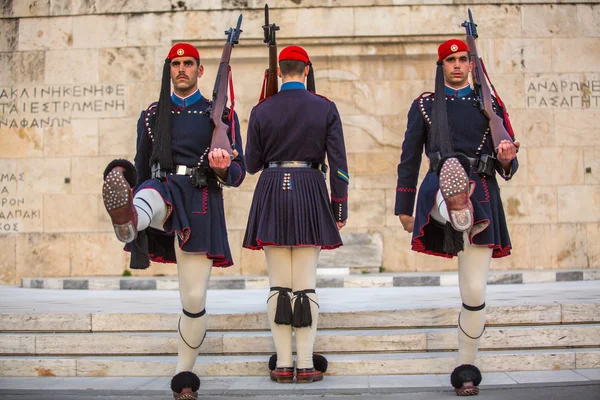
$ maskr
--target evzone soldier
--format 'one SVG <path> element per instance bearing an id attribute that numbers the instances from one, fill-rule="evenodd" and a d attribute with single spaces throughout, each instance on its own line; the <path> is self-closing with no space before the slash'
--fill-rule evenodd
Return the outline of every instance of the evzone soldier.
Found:
<path id="1" fill-rule="evenodd" d="M 485 297 L 487 280 L 491 259 L 508 256 L 512 250 L 496 175 L 506 180 L 511 179 L 518 167 L 516 153 L 520 143 L 504 139 L 495 150 L 491 135 L 488 119 L 475 104 L 477 96 L 467 80 L 473 66 L 470 60 L 469 47 L 465 42 L 453 39 L 440 44 L 438 53 L 435 93 L 423 93 L 413 103 L 408 114 L 408 121 L 398 171 L 395 210 L 405 231 L 412 232 L 411 249 L 426 254 L 450 258 L 457 256 L 460 292 L 463 305 L 458 318 L 458 363 L 451 375 L 451 382 L 458 396 L 478 395 L 481 375 L 474 363 L 486 320 Z M 423 149 L 429 161 L 429 169 L 417 192 L 417 184 Z M 494 110 L 504 121 L 505 126 L 509 126 L 499 99 L 494 99 Z M 412 216 L 416 197 L 416 214 Z"/>
<path id="2" fill-rule="evenodd" d="M 214 127 L 206 113 L 212 103 L 202 96 L 198 88 L 198 80 L 204 73 L 198 50 L 190 44 L 180 43 L 171 48 L 164 63 L 160 99 L 141 112 L 137 127 L 137 149 L 134 166 L 127 160 L 115 160 L 109 164 L 104 173 L 103 200 L 112 221 L 118 240 L 127 243 L 126 249 L 132 253 L 131 268 L 147 268 L 150 260 L 166 263 L 177 263 L 180 296 L 183 310 L 178 323 L 178 360 L 171 386 L 175 399 L 196 399 L 200 381 L 192 371 L 206 333 L 207 319 L 205 312 L 206 295 L 212 267 L 230 267 L 233 263 L 228 242 L 221 186 L 239 186 L 246 176 L 237 114 L 228 123 L 235 122 L 235 147 L 233 160 L 225 149 L 210 149 Z"/>
<path id="3" fill-rule="evenodd" d="M 339 230 L 346 224 L 347 216 L 348 172 L 342 125 L 338 111 L 333 102 L 308 90 L 304 83 L 307 76 L 309 90 L 315 86 L 312 65 L 306 50 L 297 46 L 283 48 L 279 56 L 278 76 L 282 78 L 281 91 L 261 102 L 252 109 L 249 120 L 246 148 L 246 165 L 249 173 L 253 174 L 262 171 L 254 193 L 243 245 L 247 249 L 264 250 L 267 263 L 270 287 L 267 299 L 267 313 L 277 354 L 270 361 L 270 379 L 282 383 L 292 383 L 295 375 L 297 383 L 322 381 L 327 361 L 321 356 L 313 355 L 319 312 L 319 306 L 316 291 L 316 272 L 318 256 L 322 249 L 334 249 L 342 245 Z M 325 158 L 326 154 L 329 162 L 331 199 L 327 191 Z M 292 351 L 292 334 L 294 330 L 296 343 L 296 362 L 295 369 Z"/>

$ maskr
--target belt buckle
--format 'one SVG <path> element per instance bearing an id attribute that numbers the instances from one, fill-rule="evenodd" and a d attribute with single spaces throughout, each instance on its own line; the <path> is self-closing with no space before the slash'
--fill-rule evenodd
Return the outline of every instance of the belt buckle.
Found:
<path id="1" fill-rule="evenodd" d="M 178 165 L 176 171 L 176 175 L 186 175 L 187 169 L 188 168 L 184 165 Z"/>

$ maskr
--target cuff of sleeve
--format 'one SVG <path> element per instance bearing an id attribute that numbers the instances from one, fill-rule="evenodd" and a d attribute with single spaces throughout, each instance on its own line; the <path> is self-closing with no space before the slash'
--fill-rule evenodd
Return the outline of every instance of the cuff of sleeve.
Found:
<path id="1" fill-rule="evenodd" d="M 507 173 L 499 161 L 498 164 L 498 171 L 500 175 L 503 179 L 507 181 L 511 179 L 513 177 L 514 165 L 514 160 L 512 160 L 509 169 Z"/>
<path id="2" fill-rule="evenodd" d="M 395 215 L 405 214 L 403 215 L 412 215 L 413 213 L 414 205 L 416 197 L 416 188 L 397 188 L 396 191 Z"/>
<path id="3" fill-rule="evenodd" d="M 332 198 L 331 207 L 335 220 L 339 222 L 347 220 L 348 209 L 347 204 L 347 197 L 340 199 Z"/>

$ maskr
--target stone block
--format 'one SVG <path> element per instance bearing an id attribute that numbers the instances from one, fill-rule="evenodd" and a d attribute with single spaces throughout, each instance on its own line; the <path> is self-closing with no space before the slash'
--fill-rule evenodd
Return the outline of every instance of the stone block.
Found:
<path id="1" fill-rule="evenodd" d="M 52 234 L 30 233 L 17 236 L 17 250 L 16 277 L 17 281 L 23 277 L 37 277 L 70 276 L 70 270 L 71 238 L 67 235 L 57 234 Z"/>
<path id="2" fill-rule="evenodd" d="M 576 5 L 577 11 L 577 18 L 579 29 L 579 33 L 581 36 L 592 37 L 600 37 L 600 6 L 597 4 L 593 5 L 581 4 Z"/>
<path id="3" fill-rule="evenodd" d="M 0 284 L 14 285 L 18 283 L 16 276 L 16 249 L 17 235 L 0 235 L 0 246 L 3 250 L 0 253 Z"/>
<path id="4" fill-rule="evenodd" d="M 49 194 L 44 196 L 44 208 L 43 215 L 45 232 L 94 232 L 98 230 L 98 209 L 99 195 L 55 195 Z"/>
<path id="5" fill-rule="evenodd" d="M 526 89 L 524 74 L 520 73 L 504 74 L 497 73 L 490 77 L 495 84 L 496 89 L 500 95 L 508 110 L 522 108 L 526 107 L 526 97 L 525 93 Z"/>
<path id="6" fill-rule="evenodd" d="M 549 186 L 532 186 L 528 187 L 507 185 L 502 188 L 502 199 L 507 221 L 509 225 L 513 223 L 519 223 L 536 224 L 557 222 L 558 218 L 557 211 L 557 188 Z"/>
<path id="7" fill-rule="evenodd" d="M 223 190 L 225 213 L 227 221 L 228 229 L 232 229 L 245 230 L 247 224 L 249 211 L 252 198 L 254 193 L 246 190 L 241 190 L 237 188 Z"/>
<path id="8" fill-rule="evenodd" d="M 597 322 L 597 317 L 600 310 L 600 304 L 561 304 L 562 315 L 562 319 L 561 321 L 563 324 L 568 323 L 576 323 Z"/>
<path id="9" fill-rule="evenodd" d="M 600 147 L 584 147 L 583 152 L 584 183 L 588 185 L 595 185 L 600 184 Z"/>
<path id="10" fill-rule="evenodd" d="M 545 370 L 571 369 L 575 367 L 575 353 L 551 352 L 538 353 L 516 352 L 513 354 L 500 354 L 496 356 L 481 358 L 480 368 L 485 371 L 520 371 L 525 369 L 534 371 Z"/>
<path id="11" fill-rule="evenodd" d="M 23 18 L 19 20 L 19 25 L 18 48 L 21 51 L 34 50 L 55 50 L 72 48 L 73 42 L 73 31 L 72 18 L 68 17 L 58 17 L 56 18 Z"/>
<path id="12" fill-rule="evenodd" d="M 68 290 L 88 290 L 89 287 L 87 279 L 64 279 L 63 282 L 63 289 Z"/>
<path id="13" fill-rule="evenodd" d="M 33 289 L 44 289 L 44 279 L 31 279 L 30 282 L 30 287 Z"/>
<path id="14" fill-rule="evenodd" d="M 488 278 L 487 283 L 491 285 L 492 284 L 519 284 L 523 282 L 522 274 L 518 273 L 512 273 L 508 274 L 491 274 Z"/>
<path id="15" fill-rule="evenodd" d="M 290 33 L 291 37 L 350 37 L 356 34 L 354 24 L 350 23 L 355 20 L 355 10 L 351 8 L 297 8 L 296 23 L 288 25 L 294 28 L 294 34 Z"/>
<path id="16" fill-rule="evenodd" d="M 103 183 L 103 172 L 106 167 L 116 157 L 108 156 L 102 157 L 73 157 L 71 160 L 72 164 L 71 183 L 71 193 L 76 194 L 98 194 L 101 192 Z"/>
<path id="17" fill-rule="evenodd" d="M 393 286 L 440 286 L 440 276 L 397 276 L 393 278 Z"/>
<path id="18" fill-rule="evenodd" d="M 521 6 L 522 29 L 522 37 L 533 37 L 537 38 L 544 37 L 574 37 L 578 36 L 578 28 L 579 22 L 577 16 L 577 7 L 570 5 L 560 5 L 549 7 L 546 5 L 528 5 Z"/>
<path id="19" fill-rule="evenodd" d="M 119 276 L 128 265 L 128 260 L 126 254 L 123 250 L 123 244 L 116 239 L 114 233 L 92 233 L 79 233 L 71 236 L 72 250 L 70 261 L 71 263 L 71 276 Z"/>
<path id="20" fill-rule="evenodd" d="M 91 84 L 99 82 L 99 51 L 96 49 L 77 49 L 73 50 L 50 50 L 45 53 L 45 77 L 44 82 L 47 84 Z M 74 65 L 85 65 L 85 68 L 73 68 Z"/>
<path id="21" fill-rule="evenodd" d="M 120 280 L 117 278 L 110 278 L 108 279 L 90 279 L 88 283 L 88 290 L 120 290 Z"/>
<path id="22" fill-rule="evenodd" d="M 600 244 L 597 239 L 600 235 L 600 223 L 586 223 L 587 235 L 587 243 L 589 268 L 600 268 Z"/>
<path id="23" fill-rule="evenodd" d="M 41 51 L 26 51 L 22 52 L 0 53 L 0 66 L 2 67 L 0 71 L 0 84 L 9 86 L 14 85 L 27 85 L 40 84 L 44 83 L 45 69 L 45 52 Z"/>
<path id="24" fill-rule="evenodd" d="M 26 0 L 22 1 L 11 1 L 8 6 L 12 5 L 12 9 L 10 15 L 16 17 L 25 17 L 48 16 L 50 8 L 50 1 Z"/>
<path id="25" fill-rule="evenodd" d="M 585 224 L 559 224 L 545 225 L 531 225 L 531 240 L 535 240 L 538 250 L 531 259 L 531 267 L 536 269 L 561 268 L 584 268 L 588 266 L 587 250 L 587 232 Z"/>
<path id="26" fill-rule="evenodd" d="M 584 152 L 582 147 L 570 148 L 547 147 L 549 148 L 531 148 L 527 149 L 529 180 L 529 186 L 561 185 L 578 185 L 584 183 Z"/>
<path id="27" fill-rule="evenodd" d="M 91 315 L 91 330 L 94 332 L 110 332 L 119 331 L 126 332 L 135 331 L 139 332 L 152 331 L 171 331 L 176 329 L 179 314 L 147 314 L 143 313 L 129 314 L 96 313 Z"/>
<path id="28" fill-rule="evenodd" d="M 534 283 L 541 283 L 556 282 L 556 272 L 552 271 L 525 271 L 522 273 L 523 277 L 523 283 L 527 284 Z"/>
<path id="29" fill-rule="evenodd" d="M 127 106 L 126 110 L 127 116 L 135 117 L 136 122 L 140 115 L 142 110 L 146 110 L 151 103 L 158 100 L 160 89 L 160 78 L 156 80 L 145 82 L 135 82 L 127 84 Z M 136 130 L 137 125 L 133 125 L 130 129 Z"/>
<path id="30" fill-rule="evenodd" d="M 556 272 L 556 280 L 557 282 L 564 281 L 582 281 L 583 279 L 583 271 L 571 271 L 567 272 Z"/>
<path id="31" fill-rule="evenodd" d="M 184 23 L 181 29 L 181 34 L 176 38 L 190 41 L 194 40 L 219 39 L 223 38 L 223 32 L 230 27 L 234 27 L 237 22 L 239 14 L 239 10 L 220 10 L 218 11 L 189 11 L 184 13 Z M 245 10 L 243 17 L 243 35 L 247 34 L 246 39 L 263 37 L 263 32 L 261 27 L 264 23 L 264 12 L 261 10 Z M 284 20 L 278 19 L 274 10 L 270 14 L 270 18 L 280 26 L 284 26 Z M 293 27 L 291 23 L 286 26 Z"/>
<path id="32" fill-rule="evenodd" d="M 533 305 L 521 306 L 499 307 L 490 307 L 488 310 L 487 323 L 489 326 L 494 325 L 503 325 L 526 324 L 538 325 L 543 324 L 556 324 L 561 322 L 561 306 L 557 304 L 555 305 Z"/>
<path id="33" fill-rule="evenodd" d="M 362 9 L 355 9 L 354 22 L 354 34 L 357 36 L 404 36 L 409 34 L 411 27 L 410 20 L 411 14 L 409 8 L 403 7 L 369 7 Z M 377 21 L 377 23 L 372 22 Z"/>
<path id="34" fill-rule="evenodd" d="M 397 171 L 397 166 L 399 162 L 399 153 L 394 149 L 390 149 L 393 151 L 375 152 L 356 152 L 348 153 L 348 163 L 349 169 L 352 175 L 396 175 Z"/>
<path id="35" fill-rule="evenodd" d="M 316 287 L 319 288 L 343 288 L 344 286 L 344 279 L 340 277 L 334 277 L 330 278 L 326 277 L 318 277 Z"/>
<path id="36" fill-rule="evenodd" d="M 385 215 L 387 211 L 385 209 L 385 192 L 382 190 L 360 190 L 356 189 L 349 197 L 348 228 L 379 228 L 383 226 L 385 222 Z M 363 201 L 368 198 L 368 202 Z"/>
<path id="37" fill-rule="evenodd" d="M 0 360 L 0 376 L 38 377 L 53 377 L 76 376 L 76 366 L 77 360 L 73 359 L 25 359 L 5 358 Z"/>
<path id="38" fill-rule="evenodd" d="M 63 127 L 57 127 L 46 129 L 44 137 L 44 152 L 46 156 L 92 156 L 98 154 L 98 121 L 95 119 L 72 119 L 71 124 Z"/>
<path id="39" fill-rule="evenodd" d="M 26 335 L 20 334 L 16 335 L 4 334 L 0 336 L 0 353 L 4 355 L 9 354 L 15 354 L 28 355 L 35 354 L 35 335 Z"/>
<path id="40" fill-rule="evenodd" d="M 381 232 L 372 232 L 370 233 L 341 233 L 343 246 L 333 251 L 327 251 L 321 252 L 318 263 L 318 267 L 322 268 L 333 267 L 331 268 L 348 267 L 369 267 L 374 266 L 378 267 L 382 265 L 383 239 Z"/>
<path id="41" fill-rule="evenodd" d="M 156 290 L 156 279 L 130 279 L 124 278 L 120 280 L 120 290 Z"/>
<path id="42" fill-rule="evenodd" d="M 155 46 L 158 44 L 166 46 L 170 46 L 174 40 L 178 39 L 177 30 L 172 27 L 184 26 L 185 22 L 185 13 L 176 12 L 178 13 L 168 12 L 170 13 L 138 13 L 129 15 L 127 22 L 127 46 Z M 165 59 L 166 54 L 161 53 Z"/>
<path id="43" fill-rule="evenodd" d="M 577 60 L 577 72 L 584 72 L 597 73 L 600 60 L 600 38 L 581 38 L 561 39 L 553 39 L 552 58 L 552 63 L 553 71 L 558 72 L 573 72 L 573 65 L 563 60 Z M 582 53 L 587 56 L 581 57 Z"/>
<path id="44" fill-rule="evenodd" d="M 555 142 L 557 146 L 569 146 L 585 144 L 586 147 L 596 146 L 600 146 L 600 127 L 597 122 L 600 118 L 600 109 L 588 109 L 574 110 L 557 110 L 554 112 L 555 118 L 555 124 L 554 128 L 555 134 Z"/>
<path id="45" fill-rule="evenodd" d="M 137 123 L 140 109 L 134 118 L 103 118 L 98 121 L 98 155 L 110 155 L 114 158 L 122 157 L 125 155 L 134 155 L 136 151 Z"/>
<path id="46" fill-rule="evenodd" d="M 600 368 L 600 352 L 592 350 L 580 350 L 575 353 L 576 361 L 576 368 L 581 369 L 590 369 L 594 368 L 595 369 Z"/>
<path id="47" fill-rule="evenodd" d="M 7 128 L 0 128 L 0 157 L 7 158 L 41 157 L 43 154 L 43 130 L 38 128 L 21 128 L 17 129 Z"/>
<path id="48" fill-rule="evenodd" d="M 2 19 L 0 22 L 0 52 L 11 52 L 17 50 L 18 46 L 19 34 L 19 27 L 20 19 Z"/>
<path id="49" fill-rule="evenodd" d="M 357 57 L 334 57 L 330 58 L 329 69 L 338 68 L 348 72 L 348 67 L 363 82 L 373 80 L 380 80 L 405 81 L 416 80 L 429 81 L 435 77 L 435 64 L 436 58 L 434 54 L 416 54 L 416 55 L 401 53 L 402 54 L 378 55 L 380 54 L 364 55 Z M 404 96 L 403 92 L 398 94 Z"/>
<path id="50" fill-rule="evenodd" d="M 419 272 L 440 271 L 457 271 L 457 259 L 455 258 L 453 259 L 429 255 L 422 253 L 415 253 L 415 266 L 414 270 Z"/>
<path id="51" fill-rule="evenodd" d="M 68 313 L 62 314 L 53 313 L 33 314 L 10 313 L 8 314 L 0 314 L 0 330 L 5 331 L 16 331 L 20 332 L 27 331 L 60 331 L 83 332 L 88 332 L 92 329 L 90 314 L 75 313 L 69 314 Z"/>
<path id="52" fill-rule="evenodd" d="M 265 256 L 263 251 L 257 250 L 250 250 L 245 248 L 241 250 L 241 275 L 267 275 L 267 269 Z"/>
<path id="53" fill-rule="evenodd" d="M 17 194 L 24 196 L 29 200 L 34 200 L 33 197 L 37 197 L 42 194 L 67 194 L 71 191 L 70 184 L 65 182 L 65 178 L 71 178 L 71 160 L 68 158 L 61 158 L 48 157 L 44 158 L 22 158 L 17 161 L 17 170 L 15 171 L 22 180 L 18 182 L 18 189 Z"/>
<path id="54" fill-rule="evenodd" d="M 484 61 L 486 68 L 491 75 L 492 82 L 494 82 L 500 86 L 500 82 L 493 78 L 495 74 L 528 73 L 543 73 L 552 71 L 551 54 L 551 48 L 552 44 L 551 39 L 536 39 L 506 38 L 492 39 L 491 37 L 478 43 L 478 52 Z M 504 90 L 502 90 L 499 95 L 503 97 Z"/>
<path id="55" fill-rule="evenodd" d="M 344 277 L 344 283 L 343 287 L 348 288 L 364 288 L 385 287 L 389 287 L 393 286 L 393 277 L 389 276 L 380 276 L 376 275 L 365 277 L 364 275 L 356 276 L 351 276 Z"/>
<path id="56" fill-rule="evenodd" d="M 521 142 L 522 146 L 518 155 L 520 159 L 522 156 L 521 152 L 526 148 L 533 147 L 551 147 L 555 144 L 554 121 L 554 111 L 537 109 L 533 110 L 525 109 L 516 109 L 512 110 L 508 104 L 508 110 L 512 126 L 515 133 L 516 140 Z M 521 164 L 520 168 L 524 167 Z"/>
<path id="57" fill-rule="evenodd" d="M 113 47 L 123 47 L 127 45 L 127 15 L 110 14 L 108 15 L 85 15 L 73 17 L 73 48 L 83 48 L 87 49 Z"/>
<path id="58" fill-rule="evenodd" d="M 511 270 L 524 270 L 531 269 L 532 257 L 538 255 L 537 251 L 532 252 L 530 244 L 531 236 L 530 230 L 531 226 L 528 224 L 513 223 L 508 225 L 508 228 L 512 246 L 511 255 L 509 256 L 498 259 L 494 259 L 491 265 L 491 269 L 496 271 Z"/>
<path id="59" fill-rule="evenodd" d="M 245 289 L 245 281 L 242 279 L 224 279 L 214 280 L 214 279 L 209 282 L 209 289 L 220 290 L 226 289 L 231 290 L 236 290 Z"/>
<path id="60" fill-rule="evenodd" d="M 600 220 L 600 209 L 596 206 L 600 201 L 600 186 L 561 186 L 557 188 L 558 192 L 558 222 L 572 223 L 579 222 L 596 222 Z"/>
<path id="61" fill-rule="evenodd" d="M 125 48 L 109 48 L 100 50 L 100 80 L 103 82 L 117 82 L 121 83 L 126 82 L 147 80 L 154 72 L 155 67 L 153 63 L 154 57 L 154 49 L 151 47 L 127 47 Z"/>

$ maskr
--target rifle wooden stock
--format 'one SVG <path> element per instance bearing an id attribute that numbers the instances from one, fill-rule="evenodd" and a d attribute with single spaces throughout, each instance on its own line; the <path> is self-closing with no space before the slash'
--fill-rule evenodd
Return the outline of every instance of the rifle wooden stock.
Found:
<path id="1" fill-rule="evenodd" d="M 491 90 L 483 72 L 481 60 L 478 56 L 474 37 L 467 34 L 466 39 L 470 52 L 471 61 L 475 64 L 472 73 L 474 87 L 479 94 L 481 103 L 479 107 L 489 120 L 489 125 L 495 150 L 497 149 L 502 140 L 506 140 L 513 141 L 503 123 L 502 118 L 495 113 L 493 109 Z"/>
<path id="2" fill-rule="evenodd" d="M 277 64 L 277 45 L 272 45 L 274 46 L 269 45 L 269 68 L 266 70 L 267 74 L 266 80 L 265 98 L 272 96 L 278 92 L 278 87 Z"/>
<path id="3" fill-rule="evenodd" d="M 226 104 L 228 99 L 227 95 L 227 91 L 229 80 L 229 62 L 233 46 L 232 43 L 226 43 L 224 47 L 213 91 L 213 100 L 210 118 L 214 126 L 213 134 L 211 142 L 211 149 L 220 148 L 226 150 L 233 157 L 233 151 L 231 143 L 228 137 L 229 126 L 223 122 L 223 117 Z"/>

